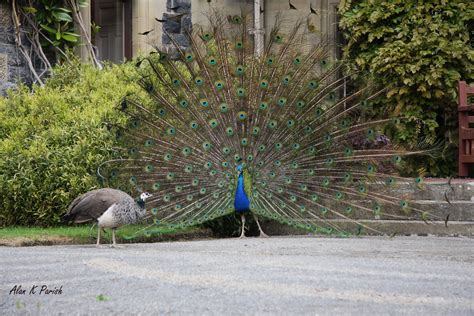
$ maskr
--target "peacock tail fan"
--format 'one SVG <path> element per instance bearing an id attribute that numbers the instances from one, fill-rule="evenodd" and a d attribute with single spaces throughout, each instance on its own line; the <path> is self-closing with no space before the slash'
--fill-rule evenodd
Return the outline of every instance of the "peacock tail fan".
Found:
<path id="1" fill-rule="evenodd" d="M 366 114 L 368 103 L 384 93 L 369 86 L 350 91 L 346 87 L 352 76 L 343 73 L 344 62 L 330 59 L 331 48 L 327 40 L 321 40 L 312 47 L 303 46 L 305 33 L 303 24 L 298 22 L 285 33 L 280 29 L 279 19 L 267 35 L 266 47 L 259 57 L 255 57 L 253 37 L 247 32 L 251 21 L 246 15 L 226 17 L 211 15 L 207 29 L 199 26 L 187 31 L 190 49 L 182 49 L 172 36 L 163 31 L 175 46 L 174 52 L 169 53 L 158 50 L 144 59 L 138 68 L 141 78 L 139 82 L 153 102 L 145 102 L 138 97 L 127 96 L 118 107 L 129 116 L 129 126 L 116 132 L 123 141 L 123 158 L 103 163 L 101 173 L 111 179 L 153 194 L 147 204 L 154 226 L 169 229 L 177 229 L 200 224 L 234 212 L 233 205 L 237 180 L 236 165 L 244 166 L 245 190 L 250 200 L 250 211 L 262 217 L 318 233 L 344 232 L 341 222 L 378 233 L 376 229 L 362 224 L 357 219 L 370 218 L 393 219 L 408 218 L 428 220 L 428 214 L 410 201 L 410 196 L 400 196 L 392 190 L 398 183 L 411 183 L 418 187 L 422 185 L 422 176 L 414 180 L 397 175 L 405 156 L 433 153 L 434 149 L 416 147 L 407 149 L 391 143 L 383 133 L 385 129 L 395 130 L 403 117 L 372 119 Z"/>

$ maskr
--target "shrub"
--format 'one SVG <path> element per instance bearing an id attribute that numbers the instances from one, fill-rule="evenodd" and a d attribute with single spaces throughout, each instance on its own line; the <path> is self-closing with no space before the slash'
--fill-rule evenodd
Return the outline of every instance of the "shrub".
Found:
<path id="1" fill-rule="evenodd" d="M 355 1 L 341 1 L 340 10 L 341 17 L 340 25 L 347 39 L 347 44 L 344 49 L 345 57 L 349 59 L 354 70 L 359 71 L 359 79 L 364 79 L 365 73 L 369 72 L 374 80 L 382 87 L 388 87 L 386 97 L 379 100 L 374 106 L 376 113 L 383 115 L 390 113 L 407 117 L 408 121 L 403 127 L 404 131 L 399 133 L 396 140 L 407 143 L 416 143 L 421 137 L 432 142 L 436 139 L 445 141 L 449 147 L 444 156 L 436 159 L 428 159 L 428 171 L 433 175 L 454 174 L 455 165 L 457 134 L 456 130 L 457 120 L 457 81 L 461 79 L 469 81 L 474 79 L 474 52 L 470 35 L 473 31 L 472 19 L 474 12 L 470 1 L 464 0 L 449 1 L 441 0 L 420 2 L 412 0 L 408 1 L 359 0 Z"/>
<path id="2" fill-rule="evenodd" d="M 0 98 L 0 226 L 15 225 L 53 225 L 59 223 L 61 214 L 65 211 L 68 205 L 78 194 L 100 187 L 101 183 L 96 175 L 96 169 L 100 163 L 114 156 L 115 137 L 108 129 L 107 122 L 123 125 L 125 118 L 115 108 L 126 94 L 141 91 L 136 84 L 134 67 L 132 64 L 108 65 L 102 70 L 98 70 L 88 65 L 82 65 L 76 60 L 55 68 L 55 77 L 49 80 L 44 87 L 34 86 L 31 92 L 26 86 L 10 93 L 8 98 Z"/>

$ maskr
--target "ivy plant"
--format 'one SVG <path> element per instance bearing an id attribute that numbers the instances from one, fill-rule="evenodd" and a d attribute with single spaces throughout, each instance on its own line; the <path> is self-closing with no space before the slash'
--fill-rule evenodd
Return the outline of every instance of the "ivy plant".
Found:
<path id="1" fill-rule="evenodd" d="M 432 176 L 454 174 L 456 170 L 457 130 L 457 86 L 458 80 L 472 81 L 474 74 L 473 26 L 474 6 L 470 0 L 435 0 L 431 1 L 395 0 L 388 1 L 380 0 L 346 0 L 340 2 L 339 11 L 341 16 L 340 27 L 343 31 L 347 44 L 344 48 L 345 57 L 351 61 L 350 66 L 362 84 L 366 83 L 369 77 L 382 87 L 386 88 L 384 98 L 379 99 L 374 106 L 375 113 L 381 115 L 389 114 L 406 117 L 402 126 L 403 132 L 398 134 L 397 141 L 413 145 L 422 141 L 432 144 L 437 141 L 443 141 L 445 148 L 438 157 L 423 160 L 426 168 Z"/>

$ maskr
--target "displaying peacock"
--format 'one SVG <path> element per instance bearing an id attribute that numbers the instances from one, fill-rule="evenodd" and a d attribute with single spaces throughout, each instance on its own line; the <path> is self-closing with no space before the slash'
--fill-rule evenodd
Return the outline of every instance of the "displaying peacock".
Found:
<path id="1" fill-rule="evenodd" d="M 428 214 L 409 202 L 408 197 L 395 196 L 390 190 L 398 181 L 409 181 L 419 187 L 423 178 L 405 179 L 396 174 L 404 156 L 433 153 L 434 149 L 403 148 L 389 142 L 383 131 L 397 132 L 397 123 L 404 117 L 371 119 L 367 112 L 371 100 L 383 94 L 369 86 L 352 91 L 347 88 L 351 76 L 342 72 L 344 64 L 330 59 L 331 47 L 323 40 L 311 47 L 303 46 L 304 26 L 298 22 L 285 34 L 281 31 L 279 19 L 267 36 L 266 46 L 260 56 L 255 56 L 253 36 L 249 34 L 249 19 L 244 15 L 224 17 L 212 15 L 207 28 L 194 26 L 192 31 L 185 29 L 190 49 L 183 49 L 173 36 L 164 31 L 174 45 L 174 49 L 167 52 L 158 49 L 137 64 L 141 85 L 153 102 L 146 102 L 135 96 L 126 96 L 119 108 L 130 118 L 128 128 L 117 128 L 117 135 L 123 141 L 122 158 L 105 162 L 98 171 L 112 183 L 121 183 L 154 193 L 149 202 L 154 231 L 162 227 L 177 229 L 199 224 L 236 212 L 242 216 L 241 237 L 245 236 L 245 213 L 252 213 L 257 222 L 261 235 L 265 236 L 256 218 L 261 217 L 318 233 L 344 232 L 338 222 L 349 222 L 369 230 L 375 230 L 356 221 L 365 216 L 391 218 L 417 217 L 427 221 Z"/>

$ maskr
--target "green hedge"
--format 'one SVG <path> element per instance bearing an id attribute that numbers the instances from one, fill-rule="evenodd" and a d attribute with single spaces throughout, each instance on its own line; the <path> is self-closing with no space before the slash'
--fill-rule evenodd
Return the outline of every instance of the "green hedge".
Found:
<path id="1" fill-rule="evenodd" d="M 380 99 L 374 106 L 375 112 L 383 116 L 389 113 L 406 116 L 408 120 L 404 127 L 404 131 L 397 136 L 397 141 L 413 144 L 422 138 L 432 141 L 439 140 L 445 142 L 447 149 L 442 156 L 436 159 L 428 159 L 429 165 L 427 169 L 431 175 L 443 175 L 454 174 L 456 170 L 457 130 L 457 103 L 456 96 L 458 80 L 472 81 L 474 77 L 474 55 L 472 35 L 474 31 L 474 7 L 470 0 L 436 0 L 432 1 L 400 0 L 394 1 L 372 0 L 343 0 L 340 4 L 339 11 L 341 15 L 340 26 L 343 30 L 348 44 L 344 47 L 345 57 L 349 59 L 352 71 L 356 70 L 363 85 L 368 83 L 367 79 L 375 81 L 381 87 L 387 87 L 385 97 Z M 414 162 L 411 168 L 416 169 L 421 164 Z M 371 75 L 368 79 L 367 72 Z"/>
<path id="2" fill-rule="evenodd" d="M 124 95 L 141 90 L 136 84 L 136 75 L 133 64 L 108 65 L 102 70 L 98 70 L 88 65 L 82 65 L 77 61 L 72 61 L 56 68 L 54 77 L 49 80 L 44 87 L 34 87 L 32 92 L 26 86 L 10 93 L 8 98 L 0 98 L 0 226 L 17 225 L 54 225 L 60 222 L 60 217 L 70 203 L 78 194 L 101 186 L 95 170 L 102 161 L 112 158 L 114 153 L 115 136 L 108 130 L 106 122 L 123 124 L 125 120 L 120 111 L 115 109 Z"/>

